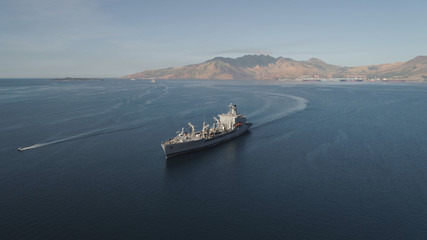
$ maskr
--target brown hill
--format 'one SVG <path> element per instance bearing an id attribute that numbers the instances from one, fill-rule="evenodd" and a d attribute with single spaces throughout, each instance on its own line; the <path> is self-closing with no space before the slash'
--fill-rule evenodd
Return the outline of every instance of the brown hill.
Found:
<path id="1" fill-rule="evenodd" d="M 313 77 L 344 77 L 348 75 L 364 75 L 368 78 L 385 78 L 396 77 L 410 79 L 414 79 L 427 78 L 427 56 L 420 56 L 406 62 L 354 67 L 344 67 L 328 64 L 318 59 L 313 58 L 307 61 L 298 61 L 288 58 L 274 58 L 270 56 L 262 55 L 248 55 L 238 58 L 231 58 L 217 57 L 203 63 L 190 65 L 182 67 L 178 67 L 156 70 L 149 70 L 125 76 L 121 78 L 130 78 L 147 79 L 151 78 L 162 79 L 215 79 L 228 80 L 237 79 L 241 80 L 252 79 L 263 79 L 267 80 L 272 79 L 289 79 Z"/>
<path id="2" fill-rule="evenodd" d="M 344 75 L 348 74 L 359 75 L 367 75 L 368 78 L 373 78 L 377 77 L 382 78 L 390 78 L 394 77 L 403 78 L 416 79 L 423 78 L 427 77 L 427 56 L 419 56 L 415 58 L 406 62 L 399 62 L 387 64 L 372 65 L 368 66 L 363 66 L 348 68 L 342 68 L 337 71 L 334 75 Z"/>
<path id="3" fill-rule="evenodd" d="M 300 77 L 311 77 L 316 75 L 321 76 L 326 76 L 342 67 L 328 64 L 320 60 L 313 58 L 307 61 L 296 61 L 292 59 L 278 57 L 275 63 L 268 64 L 267 66 L 260 66 L 258 65 L 252 68 L 249 68 L 248 71 L 251 72 L 254 79 L 292 79 Z"/>

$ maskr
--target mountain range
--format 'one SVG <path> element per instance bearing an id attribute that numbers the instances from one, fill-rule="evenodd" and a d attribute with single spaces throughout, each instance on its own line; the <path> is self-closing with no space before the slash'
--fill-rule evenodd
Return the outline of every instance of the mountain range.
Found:
<path id="1" fill-rule="evenodd" d="M 202 63 L 189 65 L 181 67 L 177 67 L 155 70 L 149 70 L 125 76 L 121 78 L 150 79 L 150 78 L 161 79 L 207 79 L 230 80 L 266 80 L 287 79 L 291 80 L 309 78 L 339 78 L 351 76 L 362 76 L 366 79 L 378 79 L 389 78 L 409 80 L 423 80 L 427 81 L 427 56 L 419 56 L 406 62 L 400 62 L 385 64 L 351 67 L 345 67 L 329 64 L 321 60 L 314 58 L 304 61 L 298 61 L 288 58 L 280 57 L 276 58 L 266 55 L 246 55 L 241 57 L 236 58 L 216 57 Z"/>

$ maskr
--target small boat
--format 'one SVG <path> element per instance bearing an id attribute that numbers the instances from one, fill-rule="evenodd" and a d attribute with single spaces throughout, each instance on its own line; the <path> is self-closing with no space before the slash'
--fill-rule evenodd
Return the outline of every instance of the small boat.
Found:
<path id="1" fill-rule="evenodd" d="M 18 148 L 18 152 L 19 151 L 21 152 L 25 150 L 22 148 Z"/>
<path id="2" fill-rule="evenodd" d="M 136 79 L 134 78 L 129 79 L 133 81 Z"/>

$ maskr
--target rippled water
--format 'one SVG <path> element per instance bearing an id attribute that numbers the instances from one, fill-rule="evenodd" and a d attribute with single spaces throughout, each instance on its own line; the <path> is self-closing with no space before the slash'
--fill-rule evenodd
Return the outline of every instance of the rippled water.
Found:
<path id="1" fill-rule="evenodd" d="M 2 79 L 0 83 L 0 154 L 1 158 L 0 179 L 1 202 L 0 235 L 1 239 L 74 239 L 79 238 L 102 239 L 278 239 L 423 239 L 427 237 L 427 129 L 426 120 L 427 84 L 280 84 L 269 82 L 225 81 L 158 81 L 154 84 L 148 81 L 111 80 L 88 82 L 58 82 L 41 79 Z M 226 111 L 230 101 L 255 124 L 250 132 L 237 139 L 207 150 L 166 160 L 160 146 L 161 142 L 171 137 L 189 121 L 200 127 L 203 121 L 211 122 L 214 115 Z M 17 152 L 19 146 L 26 151 Z"/>

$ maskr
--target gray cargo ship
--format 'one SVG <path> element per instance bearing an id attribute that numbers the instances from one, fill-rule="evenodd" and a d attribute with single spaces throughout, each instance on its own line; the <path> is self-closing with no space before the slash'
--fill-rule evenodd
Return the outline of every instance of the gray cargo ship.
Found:
<path id="1" fill-rule="evenodd" d="M 188 123 L 190 129 L 189 133 L 185 132 L 183 127 L 177 136 L 166 141 L 161 144 L 167 158 L 182 154 L 201 150 L 219 144 L 237 137 L 246 132 L 253 124 L 246 122 L 246 117 L 237 113 L 237 109 L 236 105 L 230 104 L 230 108 L 229 113 L 219 114 L 219 120 L 214 116 L 214 122 L 212 127 L 210 129 L 209 125 L 203 122 L 203 127 L 201 131 L 196 132 L 194 124 Z"/>

